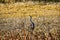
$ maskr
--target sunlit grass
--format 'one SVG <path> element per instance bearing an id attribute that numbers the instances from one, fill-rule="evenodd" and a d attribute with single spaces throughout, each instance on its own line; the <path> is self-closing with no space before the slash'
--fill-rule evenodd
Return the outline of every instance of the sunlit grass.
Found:
<path id="1" fill-rule="evenodd" d="M 0 40 L 60 40 L 60 29 L 57 28 L 60 28 L 59 25 L 60 27 L 59 23 L 60 25 L 60 20 L 59 22 L 60 18 L 60 4 L 56 4 L 42 5 L 37 4 L 25 3 L 16 3 L 12 4 L 0 4 Z M 32 16 L 32 19 L 31 19 L 33 22 L 35 26 L 34 30 L 31 29 L 31 27 L 30 23 L 31 25 L 30 16 Z"/>
<path id="2" fill-rule="evenodd" d="M 51 5 L 38 5 L 32 4 L 20 3 L 17 3 L 13 4 L 7 5 L 9 4 L 5 5 L 2 5 L 4 4 L 0 5 L 0 15 L 1 13 L 0 17 L 6 18 L 11 17 L 21 17 L 22 16 L 23 17 L 31 15 L 32 16 L 54 16 L 58 15 L 56 16 L 60 15 L 60 5 L 56 4 L 58 5 L 49 4 Z"/>

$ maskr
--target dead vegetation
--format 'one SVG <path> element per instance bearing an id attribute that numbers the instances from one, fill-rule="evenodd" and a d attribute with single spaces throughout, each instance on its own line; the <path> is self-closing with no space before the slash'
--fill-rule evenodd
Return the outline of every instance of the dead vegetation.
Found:
<path id="1" fill-rule="evenodd" d="M 0 4 L 0 40 L 60 40 L 60 5 L 59 4 L 55 5 L 57 4 L 42 5 L 34 4 L 33 1 L 31 5 L 31 3 L 16 3 L 8 5 L 9 4 Z M 34 30 L 33 31 L 31 27 L 32 27 L 31 23 L 33 22 L 34 24 L 33 28 L 34 26 Z M 31 15 L 32 19 L 30 17 Z"/>

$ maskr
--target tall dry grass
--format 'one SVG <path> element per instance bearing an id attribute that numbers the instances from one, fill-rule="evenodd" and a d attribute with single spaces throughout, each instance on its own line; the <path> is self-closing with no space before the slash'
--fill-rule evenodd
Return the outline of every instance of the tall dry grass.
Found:
<path id="1" fill-rule="evenodd" d="M 16 3 L 8 5 L 9 4 L 0 4 L 0 40 L 60 40 L 60 4 L 52 4 L 42 5 L 36 4 L 32 2 L 28 3 L 30 2 L 26 3 Z M 34 30 L 31 29 L 32 26 L 31 25 L 30 16 L 32 16 L 32 19 L 31 19 L 34 24 Z"/>

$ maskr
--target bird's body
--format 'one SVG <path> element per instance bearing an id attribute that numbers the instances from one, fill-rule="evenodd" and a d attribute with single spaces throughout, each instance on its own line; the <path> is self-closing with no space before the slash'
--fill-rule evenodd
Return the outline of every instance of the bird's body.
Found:
<path id="1" fill-rule="evenodd" d="M 31 26 L 30 24 L 32 30 L 34 30 L 35 26 L 33 22 L 31 22 Z"/>

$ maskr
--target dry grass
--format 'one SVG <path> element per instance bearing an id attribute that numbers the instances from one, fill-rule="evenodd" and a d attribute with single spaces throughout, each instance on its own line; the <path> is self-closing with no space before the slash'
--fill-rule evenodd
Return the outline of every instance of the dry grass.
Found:
<path id="1" fill-rule="evenodd" d="M 55 4 L 43 5 L 36 5 L 33 3 L 29 4 L 31 3 L 17 3 L 13 4 L 9 4 L 3 5 L 5 4 L 0 4 L 0 13 L 1 15 L 0 16 L 4 17 L 2 18 L 15 17 L 21 17 L 22 16 L 23 17 L 31 15 L 32 16 L 48 16 L 52 15 L 53 16 L 60 15 L 60 5 L 59 4 Z"/>
<path id="2" fill-rule="evenodd" d="M 42 5 L 34 4 L 33 2 L 31 3 L 21 3 L 7 4 L 0 4 L 0 40 L 60 40 L 60 4 L 56 4 Z M 32 16 L 32 19 L 31 19 L 33 22 L 35 26 L 33 27 L 35 27 L 33 31 L 31 28 L 31 25 L 30 16 Z"/>

